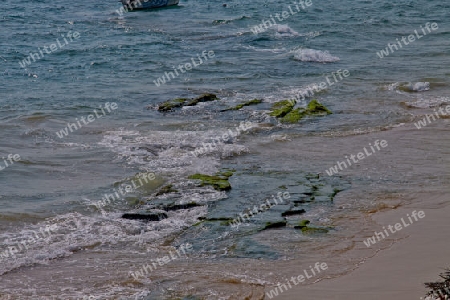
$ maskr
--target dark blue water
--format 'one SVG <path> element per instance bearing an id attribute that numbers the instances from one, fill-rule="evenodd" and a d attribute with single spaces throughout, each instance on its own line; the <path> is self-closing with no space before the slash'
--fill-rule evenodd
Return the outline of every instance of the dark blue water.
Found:
<path id="1" fill-rule="evenodd" d="M 60 224 L 59 235 L 46 242 L 40 241 L 29 251 L 9 260 L 0 269 L 5 274 L 22 266 L 39 265 L 43 259 L 70 258 L 76 249 L 85 247 L 86 257 L 105 251 L 110 255 L 121 255 L 138 249 L 142 240 L 169 245 L 190 241 L 197 244 L 196 251 L 209 257 L 231 243 L 219 241 L 228 231 L 207 226 L 204 234 L 195 231 L 179 234 L 204 217 L 228 218 L 276 191 L 281 185 L 292 185 L 291 192 L 301 194 L 304 190 L 294 188 L 300 167 L 302 178 L 322 164 L 313 160 L 280 168 L 283 158 L 275 154 L 260 154 L 267 148 L 290 147 L 279 143 L 300 136 L 344 136 L 353 132 L 364 133 L 384 130 L 411 122 L 414 118 L 410 108 L 432 108 L 449 102 L 450 26 L 448 16 L 450 4 L 443 1 L 313 1 L 311 6 L 258 34 L 250 29 L 289 7 L 277 1 L 182 1 L 176 7 L 119 14 L 117 1 L 32 1 L 28 3 L 5 0 L 0 15 L 0 158 L 19 153 L 21 160 L 0 171 L 1 236 L 4 250 L 31 229 L 43 227 L 46 222 Z M 338 70 L 347 70 L 351 74 L 308 99 L 316 98 L 334 113 L 324 118 L 309 119 L 293 125 L 282 124 L 267 113 L 271 103 L 285 99 L 292 99 L 309 85 L 319 84 Z M 122 222 L 120 213 L 135 209 L 141 199 L 163 201 L 152 194 L 160 185 L 174 183 L 180 194 L 170 200 L 183 203 L 194 201 L 209 205 L 171 215 L 164 226 Z M 195 173 L 214 173 L 225 168 L 237 169 L 231 193 L 196 187 L 186 176 Z M 149 185 L 105 206 L 103 212 L 88 203 L 101 200 L 103 194 L 131 181 L 136 174 L 155 172 L 156 178 Z M 206 155 L 194 158 L 190 152 L 243 121 L 252 122 L 252 128 Z M 250 231 L 231 240 L 255 252 L 239 249 L 232 257 L 279 259 L 281 250 L 245 240 L 255 232 Z M 215 93 L 222 100 L 162 113 L 156 109 L 159 102 L 178 97 L 195 97 L 206 92 Z M 75 290 L 113 299 L 139 294 L 144 290 L 138 287 L 126 289 L 125 278 L 119 285 L 122 289 L 106 293 L 113 275 L 98 283 L 99 288 L 74 284 Z M 118 108 L 62 138 L 55 133 L 108 103 L 117 103 Z M 400 39 L 422 29 L 427 22 L 436 23 L 439 28 L 380 59 L 377 52 Z M 157 87 L 154 81 L 181 65 L 185 64 L 212 50 L 215 55 L 192 69 Z M 33 294 L 24 286 L 5 285 L 2 289 L 19 299 L 27 299 Z M 262 104 L 231 112 L 219 112 L 225 108 L 253 98 L 263 99 Z M 62 292 L 50 285 L 40 291 L 46 296 L 76 297 L 76 292 Z M 38 54 L 55 43 L 56 50 L 22 67 L 29 54 Z M 349 188 L 349 179 L 323 183 L 327 187 Z M 409 90 L 401 87 L 416 84 L 430 88 Z M 317 209 L 331 217 L 332 209 L 318 205 Z M 212 239 L 217 249 L 205 247 Z M 82 222 L 72 231 L 74 219 Z M 61 49 L 58 44 L 66 37 L 67 42 Z M 46 273 L 59 268 L 50 264 Z M 67 40 L 69 33 L 80 37 Z M 259 150 L 250 147 L 261 142 Z M 131 267 L 121 266 L 125 274 Z M 158 296 L 167 294 L 159 290 Z"/>

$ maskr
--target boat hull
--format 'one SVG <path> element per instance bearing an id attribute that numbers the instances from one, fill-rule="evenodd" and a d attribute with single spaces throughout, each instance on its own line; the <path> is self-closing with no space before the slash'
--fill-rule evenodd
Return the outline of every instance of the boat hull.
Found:
<path id="1" fill-rule="evenodd" d="M 179 0 L 121 0 L 122 3 L 125 8 L 129 10 L 135 10 L 148 9 L 157 8 L 176 5 L 179 3 Z"/>

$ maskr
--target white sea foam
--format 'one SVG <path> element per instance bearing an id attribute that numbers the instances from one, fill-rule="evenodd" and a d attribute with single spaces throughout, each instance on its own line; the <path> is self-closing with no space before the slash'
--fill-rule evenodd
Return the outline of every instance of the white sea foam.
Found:
<path id="1" fill-rule="evenodd" d="M 323 63 L 336 62 L 340 60 L 340 58 L 332 55 L 327 51 L 316 50 L 312 49 L 299 49 L 294 51 L 294 59 L 306 62 L 321 62 Z"/>
<path id="2" fill-rule="evenodd" d="M 430 88 L 430 83 L 428 82 L 418 82 L 414 83 L 409 83 L 404 85 L 404 88 L 406 88 L 410 90 L 411 91 L 417 92 L 428 91 Z"/>
<path id="3" fill-rule="evenodd" d="M 422 92 L 430 90 L 430 83 L 428 82 L 414 82 L 416 83 L 408 82 L 404 83 L 400 82 L 395 82 L 384 87 L 384 89 L 391 91 L 396 91 L 397 93 L 404 94 L 407 92 Z"/>
<path id="4" fill-rule="evenodd" d="M 430 108 L 437 107 L 443 105 L 449 105 L 450 103 L 450 98 L 448 97 L 417 97 L 419 98 L 412 101 L 405 102 L 407 106 L 413 108 Z"/>
<path id="5" fill-rule="evenodd" d="M 278 24 L 280 25 L 276 25 L 274 28 L 276 32 L 277 36 L 285 37 L 288 36 L 299 36 L 300 34 L 296 31 L 292 29 L 289 25 L 284 25 Z"/>

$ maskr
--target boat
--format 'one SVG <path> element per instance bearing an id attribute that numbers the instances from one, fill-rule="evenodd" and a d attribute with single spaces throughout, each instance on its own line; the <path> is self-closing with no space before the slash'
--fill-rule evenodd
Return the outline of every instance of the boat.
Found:
<path id="1" fill-rule="evenodd" d="M 127 11 L 138 10 L 146 9 L 159 8 L 163 7 L 170 6 L 178 5 L 179 1 L 180 0 L 120 0 L 124 7 Z"/>

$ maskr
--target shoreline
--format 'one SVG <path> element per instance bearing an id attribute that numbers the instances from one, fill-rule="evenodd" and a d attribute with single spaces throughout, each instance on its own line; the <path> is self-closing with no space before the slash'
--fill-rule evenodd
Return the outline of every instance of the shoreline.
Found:
<path id="1" fill-rule="evenodd" d="M 409 236 L 395 243 L 389 248 L 379 251 L 374 257 L 370 258 L 350 273 L 333 279 L 326 279 L 314 284 L 296 287 L 277 298 L 279 299 L 296 299 L 299 292 L 307 299 L 354 299 L 355 295 L 360 295 L 366 299 L 386 299 L 407 300 L 424 298 L 427 290 L 423 283 L 437 280 L 441 272 L 449 265 L 446 247 L 446 239 L 447 235 L 445 228 L 450 210 L 450 204 L 433 206 L 429 204 L 424 205 L 428 208 L 419 208 L 416 203 L 392 210 L 375 214 L 373 218 L 377 223 L 384 224 L 394 223 L 401 216 L 407 213 L 412 209 L 423 209 L 427 214 L 427 218 L 423 219 L 421 224 L 403 229 Z M 433 195 L 437 203 L 445 201 L 445 193 Z"/>

